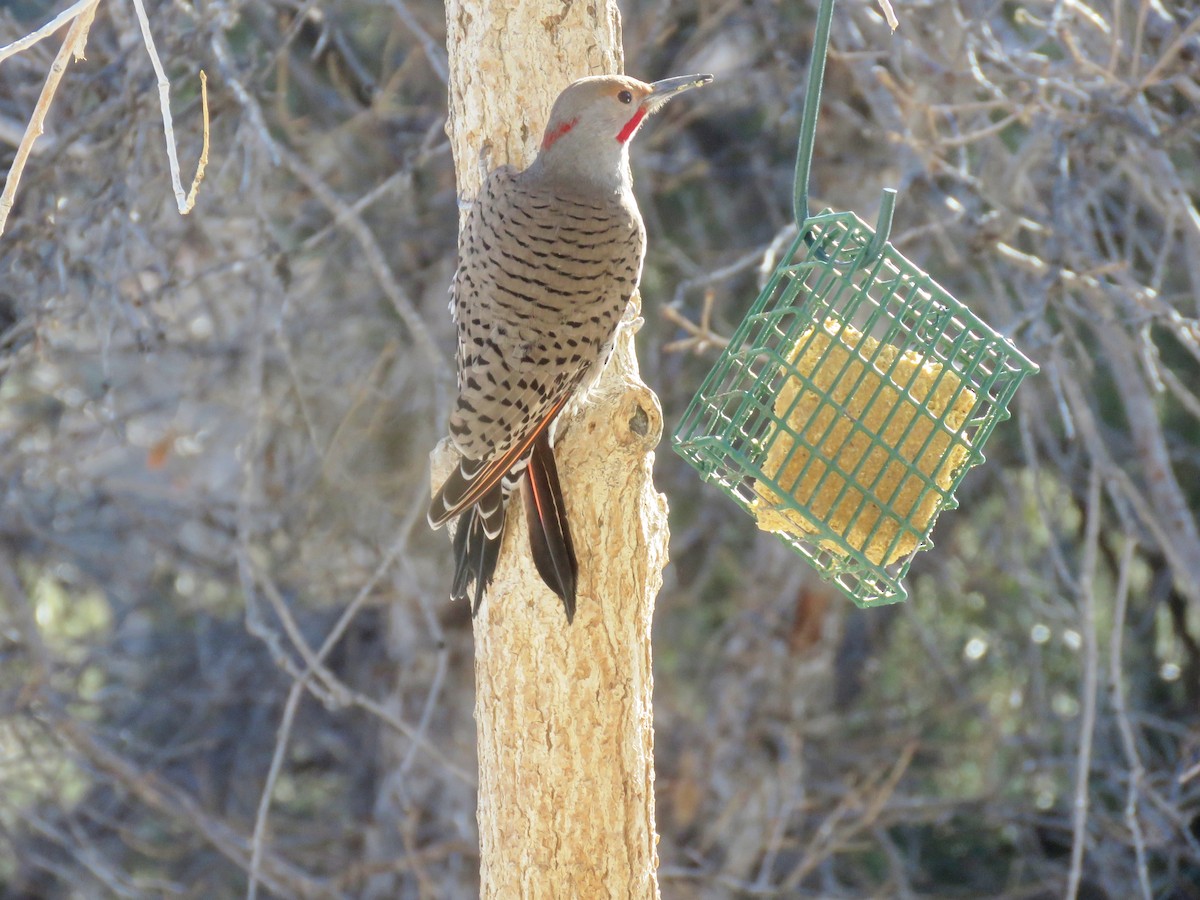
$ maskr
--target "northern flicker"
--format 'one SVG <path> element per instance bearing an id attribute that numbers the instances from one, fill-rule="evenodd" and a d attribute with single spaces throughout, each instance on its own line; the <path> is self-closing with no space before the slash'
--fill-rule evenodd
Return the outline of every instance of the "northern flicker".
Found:
<path id="1" fill-rule="evenodd" d="M 575 613 L 578 570 L 552 447 L 555 422 L 566 407 L 586 395 L 607 362 L 619 322 L 640 279 L 645 249 L 644 225 L 632 191 L 628 147 L 645 118 L 680 92 L 712 81 L 711 75 L 694 75 L 647 83 L 623 76 L 587 77 L 567 86 L 554 103 L 538 155 L 524 172 L 507 165 L 489 174 L 471 208 L 462 231 L 450 309 L 457 326 L 458 395 L 449 419 L 449 433 L 460 463 L 432 498 L 428 519 L 434 529 L 461 515 L 453 545 L 456 564 L 451 593 L 454 599 L 467 599 L 473 584 L 472 612 L 476 612 L 496 566 L 509 494 L 520 488 L 535 564 L 543 581 L 561 598 L 569 622 Z"/>

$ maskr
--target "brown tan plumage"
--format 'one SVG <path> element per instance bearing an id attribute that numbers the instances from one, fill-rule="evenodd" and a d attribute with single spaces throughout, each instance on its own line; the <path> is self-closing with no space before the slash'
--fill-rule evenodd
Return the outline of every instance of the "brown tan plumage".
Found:
<path id="1" fill-rule="evenodd" d="M 578 570 L 552 449 L 553 425 L 565 406 L 585 395 L 606 364 L 618 324 L 640 278 L 645 249 L 645 229 L 631 189 L 628 144 L 646 117 L 678 92 L 709 82 L 712 76 L 698 75 L 647 84 L 621 75 L 585 78 L 567 87 L 555 102 L 538 157 L 525 171 L 501 166 L 486 179 L 462 229 L 451 311 L 458 328 L 458 395 L 449 420 L 449 436 L 461 456 L 460 463 L 432 499 L 428 518 L 434 529 L 461 515 L 454 543 L 456 567 L 451 594 L 465 599 L 474 585 L 472 608 L 476 611 L 495 568 L 508 498 L 513 489 L 521 489 L 536 567 L 543 579 L 562 599 L 569 620 L 573 618 Z"/>

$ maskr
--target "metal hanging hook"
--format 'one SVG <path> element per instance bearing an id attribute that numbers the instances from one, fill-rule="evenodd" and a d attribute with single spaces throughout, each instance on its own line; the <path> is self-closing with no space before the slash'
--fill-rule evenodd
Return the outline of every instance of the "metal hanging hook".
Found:
<path id="1" fill-rule="evenodd" d="M 811 234 L 803 227 L 809 216 L 808 191 L 818 115 L 823 84 L 833 10 L 835 0 L 821 0 L 817 15 L 795 167 L 793 206 L 794 217 L 806 243 L 812 244 Z M 880 256 L 890 236 L 897 192 L 889 188 L 883 190 L 874 236 L 853 267 L 860 268 L 869 264 Z"/>

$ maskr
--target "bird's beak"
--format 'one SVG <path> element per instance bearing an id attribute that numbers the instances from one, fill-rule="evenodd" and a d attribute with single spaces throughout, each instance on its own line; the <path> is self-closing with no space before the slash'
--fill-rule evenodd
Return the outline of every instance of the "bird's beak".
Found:
<path id="1" fill-rule="evenodd" d="M 648 112 L 652 112 L 660 107 L 673 97 L 686 90 L 713 82 L 713 76 L 709 74 L 698 74 L 669 78 L 651 83 L 652 92 L 642 101 L 642 105 Z"/>

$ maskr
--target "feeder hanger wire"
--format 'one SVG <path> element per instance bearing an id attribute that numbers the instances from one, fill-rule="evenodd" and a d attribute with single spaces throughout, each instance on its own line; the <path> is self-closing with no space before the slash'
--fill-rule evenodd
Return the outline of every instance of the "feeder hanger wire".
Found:
<path id="1" fill-rule="evenodd" d="M 835 0 L 820 0 L 809 67 L 809 74 L 802 116 L 795 171 L 793 205 L 794 216 L 804 241 L 811 246 L 812 241 L 811 232 L 803 227 L 809 218 L 808 191 L 817 121 L 822 90 L 832 17 Z M 896 200 L 896 189 L 884 188 L 874 235 L 853 268 L 862 268 L 880 256 L 889 238 Z"/>

